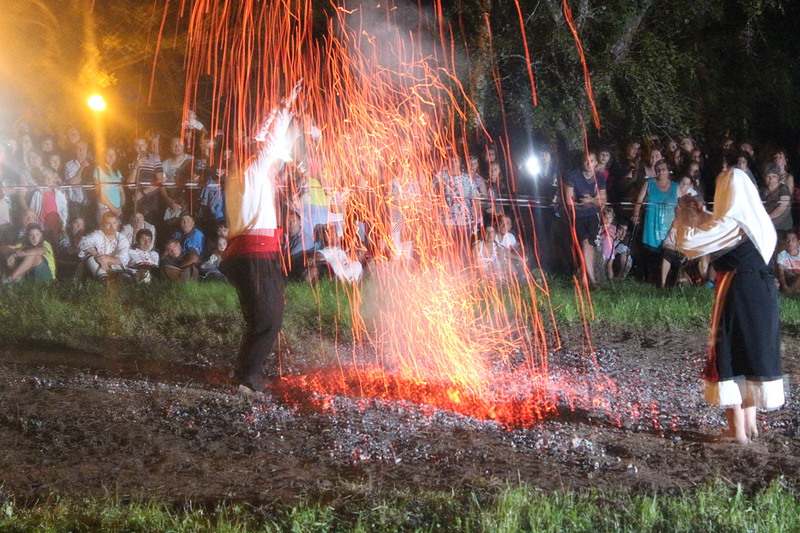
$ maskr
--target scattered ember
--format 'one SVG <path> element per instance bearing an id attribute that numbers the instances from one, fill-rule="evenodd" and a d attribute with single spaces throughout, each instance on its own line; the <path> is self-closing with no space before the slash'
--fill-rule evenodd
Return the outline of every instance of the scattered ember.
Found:
<path id="1" fill-rule="evenodd" d="M 302 391 L 324 409 L 333 395 L 413 401 L 514 427 L 528 426 L 555 413 L 560 406 L 610 413 L 613 384 L 606 378 L 594 379 L 594 388 L 550 378 L 544 324 L 554 316 L 540 313 L 539 302 L 548 300 L 547 279 L 535 279 L 524 262 L 487 280 L 474 265 L 465 234 L 478 227 L 483 203 L 448 187 L 438 176 L 457 154 L 463 163 L 470 156 L 466 140 L 480 135 L 490 142 L 469 87 L 462 86 L 457 67 L 463 64 L 440 0 L 434 1 L 433 18 L 406 5 L 358 3 L 326 10 L 327 31 L 320 31 L 310 0 L 290 0 L 277 4 L 255 0 L 188 1 L 187 107 L 195 99 L 202 80 L 210 79 L 214 93 L 210 129 L 232 132 L 234 159 L 244 163 L 254 150 L 250 140 L 271 112 L 301 79 L 303 89 L 292 107 L 306 152 L 296 157 L 310 176 L 323 183 L 330 208 L 328 221 L 353 257 L 367 252 L 373 257 L 371 286 L 344 285 L 350 300 L 355 348 L 375 353 L 374 361 L 364 368 L 341 363 L 338 370 L 285 378 L 281 390 L 298 402 Z M 576 282 L 576 298 L 584 318 L 592 312 L 585 279 Z M 289 180 L 281 184 L 289 201 L 298 202 L 301 184 Z M 472 221 L 459 232 L 449 222 L 467 212 Z M 526 62 L 534 101 L 533 70 Z M 500 90 L 499 73 L 494 69 L 495 86 Z M 491 205 L 488 211 L 502 212 L 502 206 Z M 586 88 L 591 100 L 591 87 L 587 72 Z M 228 180 L 240 179 L 233 168 Z M 367 234 L 364 245 L 358 229 Z"/>

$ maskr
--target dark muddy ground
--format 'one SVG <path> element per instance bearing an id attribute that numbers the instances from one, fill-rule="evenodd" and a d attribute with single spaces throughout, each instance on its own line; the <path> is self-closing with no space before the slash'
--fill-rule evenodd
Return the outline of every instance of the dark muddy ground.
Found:
<path id="1" fill-rule="evenodd" d="M 103 354 L 59 346 L 4 346 L 0 351 L 0 491 L 5 497 L 28 498 L 51 494 L 142 495 L 173 501 L 218 501 L 289 502 L 309 496 L 339 498 L 357 492 L 389 493 L 394 490 L 440 489 L 457 493 L 493 491 L 521 481 L 541 489 L 588 488 L 619 491 L 688 489 L 718 478 L 757 489 L 782 474 L 796 481 L 800 474 L 800 409 L 797 390 L 799 332 L 784 332 L 784 364 L 790 384 L 788 402 L 784 409 L 764 415 L 761 436 L 748 447 L 712 439 L 723 427 L 723 413 L 701 402 L 698 377 L 706 338 L 702 333 L 628 331 L 618 328 L 594 331 L 593 341 L 600 367 L 618 386 L 611 412 L 643 411 L 635 421 L 627 414 L 616 424 L 604 413 L 566 410 L 531 428 L 509 430 L 494 423 L 401 402 L 384 403 L 341 398 L 334 401 L 330 411 L 312 411 L 280 398 L 254 402 L 235 395 L 226 383 L 232 354 L 220 354 L 217 361 L 191 354 L 178 354 L 173 362 L 157 361 L 144 350 L 115 346 Z M 581 374 L 587 365 L 579 328 L 563 330 L 565 347 L 550 357 L 553 374 Z"/>

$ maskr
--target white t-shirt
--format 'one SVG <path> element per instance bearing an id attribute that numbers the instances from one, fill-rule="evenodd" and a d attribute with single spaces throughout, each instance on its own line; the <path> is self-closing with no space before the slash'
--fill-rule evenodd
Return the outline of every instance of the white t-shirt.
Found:
<path id="1" fill-rule="evenodd" d="M 498 233 L 495 237 L 495 243 L 500 247 L 507 250 L 509 249 L 516 248 L 518 244 L 516 237 L 510 232 L 508 232 L 501 237 Z"/>
<path id="2" fill-rule="evenodd" d="M 785 270 L 794 271 L 800 271 L 800 250 L 797 255 L 793 256 L 789 254 L 788 250 L 783 250 L 778 254 L 777 259 L 777 264 Z"/>
<path id="3" fill-rule="evenodd" d="M 134 268 L 138 266 L 152 266 L 157 267 L 159 264 L 159 255 L 157 251 L 152 250 L 142 250 L 137 248 L 129 249 L 129 259 L 128 268 Z"/>
<path id="4" fill-rule="evenodd" d="M 106 237 L 101 230 L 96 230 L 91 233 L 83 237 L 79 245 L 78 257 L 82 259 L 94 254 L 111 255 L 117 257 L 123 265 L 129 264 L 129 254 L 130 246 L 129 242 L 125 236 L 118 232 L 110 239 Z M 123 268 L 115 264 L 111 269 L 118 269 Z"/>

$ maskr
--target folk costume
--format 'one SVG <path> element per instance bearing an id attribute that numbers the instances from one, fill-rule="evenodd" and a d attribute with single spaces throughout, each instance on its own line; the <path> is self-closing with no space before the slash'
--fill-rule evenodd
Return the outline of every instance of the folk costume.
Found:
<path id="1" fill-rule="evenodd" d="M 219 269 L 237 291 L 245 323 L 245 329 L 234 375 L 236 383 L 261 392 L 279 375 L 278 355 L 271 353 L 282 326 L 285 283 L 281 255 L 282 232 L 278 225 L 276 198 L 276 180 L 285 158 L 283 146 L 290 135 L 293 115 L 290 106 L 282 106 L 271 114 L 255 139 L 261 143 L 258 153 L 241 175 L 230 175 L 225 182 L 226 212 L 230 230 L 228 247 Z"/>
<path id="2" fill-rule="evenodd" d="M 746 174 L 737 168 L 722 172 L 717 179 L 713 215 L 698 226 L 680 225 L 677 242 L 678 248 L 690 259 L 711 254 L 717 275 L 707 363 L 703 374 L 705 401 L 725 407 L 750 405 L 769 410 L 779 408 L 785 401 L 780 356 L 778 293 L 774 277 L 768 265 L 777 241 L 775 229 L 761 202 L 757 189 Z"/>

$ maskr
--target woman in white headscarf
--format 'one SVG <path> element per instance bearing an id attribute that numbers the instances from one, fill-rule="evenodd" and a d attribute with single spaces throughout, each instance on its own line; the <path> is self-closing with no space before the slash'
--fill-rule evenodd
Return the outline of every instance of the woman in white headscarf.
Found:
<path id="1" fill-rule="evenodd" d="M 717 178 L 713 214 L 704 218 L 688 196 L 682 199 L 678 211 L 678 247 L 689 259 L 710 255 L 717 274 L 715 296 L 709 340 L 708 359 L 703 375 L 705 400 L 725 408 L 729 426 L 729 436 L 744 444 L 757 435 L 756 408 L 770 410 L 779 408 L 785 402 L 780 356 L 778 295 L 776 283 L 769 265 L 777 240 L 775 229 L 760 200 L 759 193 L 747 175 L 735 167 L 735 161 L 727 161 L 723 171 Z"/>

